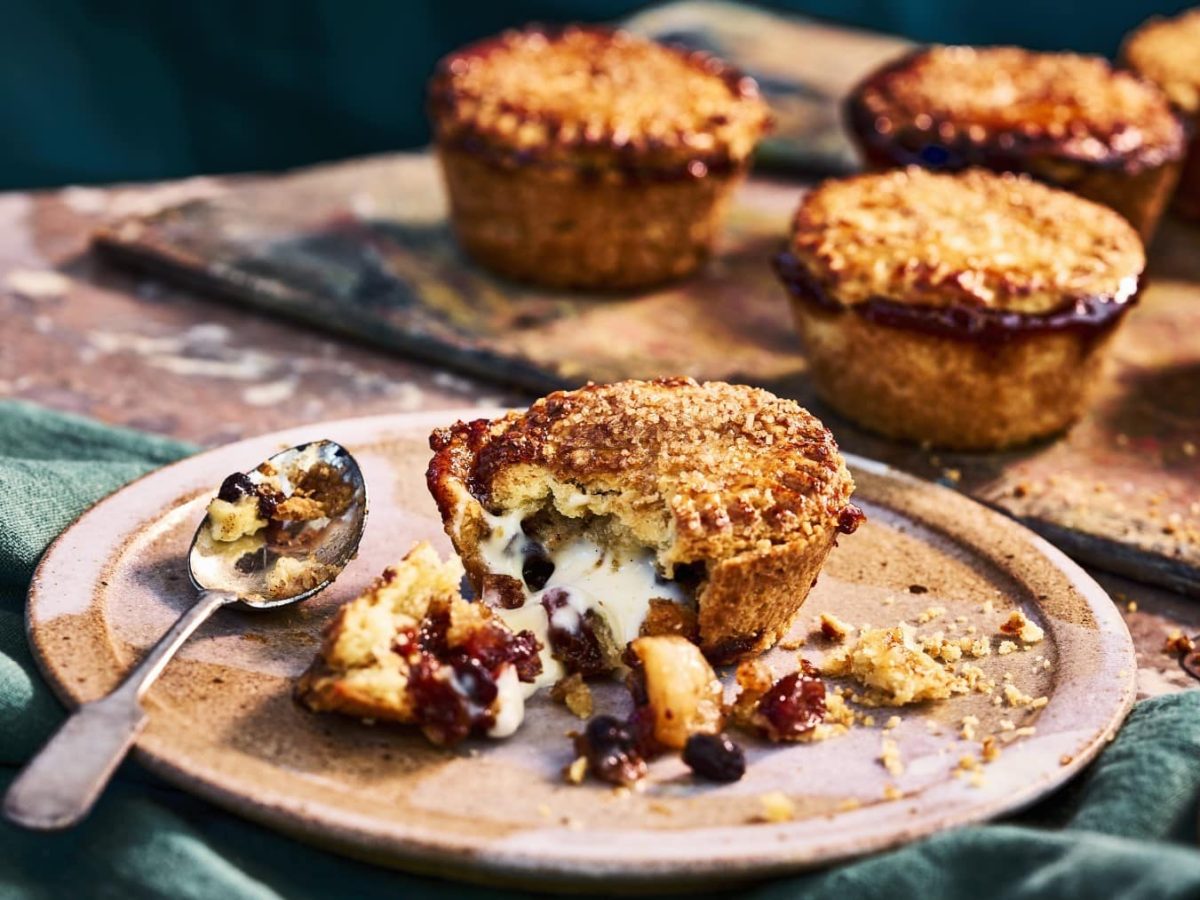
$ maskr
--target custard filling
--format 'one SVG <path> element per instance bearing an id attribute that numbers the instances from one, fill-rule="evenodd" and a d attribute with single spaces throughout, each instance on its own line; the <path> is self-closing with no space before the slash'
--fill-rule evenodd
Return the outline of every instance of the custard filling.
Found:
<path id="1" fill-rule="evenodd" d="M 519 584 L 519 605 L 485 588 L 484 599 L 515 633 L 529 629 L 541 643 L 542 673 L 527 691 L 553 684 L 574 670 L 586 675 L 617 669 L 623 649 L 639 635 L 654 600 L 687 605 L 692 601 L 683 585 L 660 575 L 652 550 L 625 542 L 604 542 L 596 539 L 597 528 L 576 527 L 549 540 L 538 539 L 535 519 L 525 510 L 516 510 L 502 514 L 483 513 L 491 532 L 479 545 L 479 553 L 491 576 L 502 576 L 508 588 Z"/>

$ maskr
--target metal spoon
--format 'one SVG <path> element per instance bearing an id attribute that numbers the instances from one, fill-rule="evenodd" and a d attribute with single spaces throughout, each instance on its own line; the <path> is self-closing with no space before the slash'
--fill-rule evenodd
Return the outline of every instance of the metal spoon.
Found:
<path id="1" fill-rule="evenodd" d="M 283 499 L 291 496 L 304 472 L 323 473 L 328 484 L 334 484 L 334 475 L 345 488 L 334 517 L 270 526 L 255 536 L 228 543 L 213 539 L 207 514 L 196 533 L 189 554 L 189 578 L 200 593 L 194 605 L 170 629 L 112 693 L 102 699 L 80 705 L 12 783 L 4 800 L 4 814 L 13 822 L 32 829 L 51 830 L 72 826 L 85 817 L 149 718 L 138 701 L 187 638 L 218 608 L 235 603 L 253 610 L 271 609 L 305 600 L 329 586 L 356 552 L 364 529 L 367 507 L 365 483 L 356 461 L 342 446 L 327 440 L 286 449 L 244 476 L 254 487 L 266 481 L 279 489 Z M 306 580 L 269 578 L 279 558 L 298 560 L 312 566 Z"/>

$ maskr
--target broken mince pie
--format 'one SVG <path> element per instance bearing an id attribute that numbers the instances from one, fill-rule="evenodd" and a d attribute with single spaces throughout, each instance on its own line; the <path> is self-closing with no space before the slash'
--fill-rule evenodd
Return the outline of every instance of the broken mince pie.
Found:
<path id="1" fill-rule="evenodd" d="M 443 562 L 427 543 L 420 543 L 399 563 L 389 568 L 361 595 L 342 606 L 328 628 L 319 656 L 297 685 L 297 698 L 312 711 L 333 712 L 418 725 L 433 744 L 451 745 L 470 735 L 506 737 L 518 729 L 524 717 L 524 699 L 541 670 L 538 640 L 529 632 L 514 633 L 485 605 L 466 601 L 458 591 L 463 569 L 457 559 Z"/>
<path id="2" fill-rule="evenodd" d="M 429 486 L 474 590 L 514 631 L 531 631 L 543 646 L 541 684 L 552 684 L 566 674 L 597 675 L 619 669 L 626 645 L 643 635 L 677 635 L 697 643 L 712 663 L 729 663 L 773 646 L 800 608 L 838 534 L 853 531 L 862 515 L 849 501 L 854 485 L 829 430 L 795 403 L 749 387 L 674 378 L 601 385 L 552 394 L 525 410 L 490 421 L 461 422 L 433 433 Z"/>

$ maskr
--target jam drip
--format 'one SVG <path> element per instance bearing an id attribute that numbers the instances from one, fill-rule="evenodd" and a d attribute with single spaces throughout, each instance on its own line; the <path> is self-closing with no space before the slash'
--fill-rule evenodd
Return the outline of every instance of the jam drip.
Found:
<path id="1" fill-rule="evenodd" d="M 774 256 L 773 261 L 777 274 L 792 296 L 827 311 L 841 313 L 852 312 L 876 324 L 959 340 L 996 344 L 1047 333 L 1073 333 L 1088 337 L 1098 337 L 1116 325 L 1120 319 L 1138 300 L 1140 286 L 1124 297 L 1101 295 L 1078 298 L 1057 309 L 1041 314 L 1026 313 L 988 308 L 974 308 L 962 305 L 934 306 L 904 303 L 881 297 L 872 297 L 861 303 L 845 304 L 838 302 L 795 256 L 787 251 Z"/>
<path id="2" fill-rule="evenodd" d="M 466 640 L 452 646 L 449 642 L 450 616 L 448 608 L 430 612 L 419 629 L 402 631 L 395 641 L 394 650 L 407 658 L 410 666 L 408 689 L 413 700 L 417 719 L 427 737 L 434 743 L 443 746 L 452 745 L 473 734 L 484 734 L 496 723 L 491 707 L 499 695 L 498 680 L 505 666 L 512 665 L 521 681 L 532 682 L 541 671 L 540 644 L 530 631 L 514 633 L 496 623 L 487 623 L 472 630 Z"/>

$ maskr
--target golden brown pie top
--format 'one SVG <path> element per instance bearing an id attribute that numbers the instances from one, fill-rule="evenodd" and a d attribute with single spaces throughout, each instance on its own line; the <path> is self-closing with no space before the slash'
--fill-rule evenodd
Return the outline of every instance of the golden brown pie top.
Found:
<path id="1" fill-rule="evenodd" d="M 462 485 L 494 514 L 546 501 L 550 489 L 568 485 L 579 494 L 579 507 L 617 517 L 671 563 L 725 558 L 751 549 L 827 534 L 841 523 L 849 531 L 857 522 L 839 522 L 854 486 L 832 435 L 817 419 L 794 402 L 751 387 L 673 378 L 652 381 L 629 381 L 550 394 L 523 412 L 513 412 L 492 421 L 461 422 L 433 433 L 429 484 L 445 518 L 453 514 L 456 486 Z"/>
<path id="2" fill-rule="evenodd" d="M 873 122 L 873 131 L 883 137 L 910 129 L 929 133 L 942 143 L 963 143 L 1009 150 L 1036 147 L 1040 153 L 1105 164 L 1118 163 L 1130 169 L 1155 165 L 1182 155 L 1184 134 L 1161 91 L 1132 73 L 1114 70 L 1104 58 L 1066 53 L 1040 53 L 1013 47 L 980 48 L 953 46 L 918 51 L 874 73 L 856 89 L 851 104 L 857 116 Z"/>
<path id="3" fill-rule="evenodd" d="M 517 163 L 526 156 L 575 162 L 611 163 L 614 154 L 649 168 L 676 167 L 696 178 L 708 169 L 744 163 L 768 124 L 769 114 L 754 82 L 713 57 L 669 47 L 624 32 L 592 27 L 571 26 L 555 30 L 532 27 L 506 33 L 453 53 L 441 61 L 430 88 L 431 109 L 439 141 L 463 144 L 472 141 Z"/>
<path id="4" fill-rule="evenodd" d="M 1122 57 L 1132 69 L 1159 85 L 1175 105 L 1192 116 L 1200 113 L 1200 7 L 1186 12 L 1173 19 L 1152 19 L 1136 30 L 1123 47 Z"/>
<path id="5" fill-rule="evenodd" d="M 914 167 L 827 181 L 806 196 L 794 218 L 791 253 L 837 302 L 851 306 L 877 297 L 908 304 L 939 306 L 955 304 L 1037 314 L 1061 308 L 1072 300 L 1099 297 L 1128 297 L 1145 265 L 1144 251 L 1135 230 L 1115 211 L 1022 176 L 975 169 L 955 174 L 940 174 Z"/>

